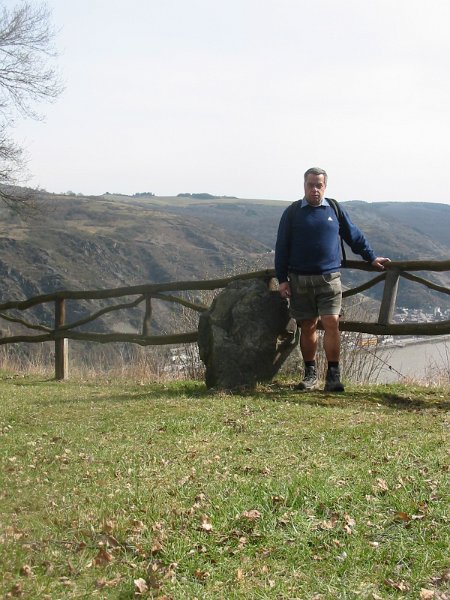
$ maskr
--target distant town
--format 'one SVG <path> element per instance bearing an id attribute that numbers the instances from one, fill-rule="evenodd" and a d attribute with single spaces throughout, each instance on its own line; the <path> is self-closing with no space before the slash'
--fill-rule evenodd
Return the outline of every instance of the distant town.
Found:
<path id="1" fill-rule="evenodd" d="M 398 323 L 409 322 L 434 322 L 444 320 L 450 320 L 450 309 L 441 309 L 440 307 L 436 307 L 430 312 L 420 309 L 415 309 L 403 307 L 404 308 L 397 308 L 394 317 L 394 322 Z"/>
<path id="2" fill-rule="evenodd" d="M 402 347 L 406 345 L 422 342 L 429 339 L 431 336 L 397 335 L 376 335 L 363 333 L 358 335 L 356 339 L 351 342 L 351 346 L 357 348 L 366 349 L 370 347 L 374 348 L 382 346 L 389 346 L 387 347 L 397 346 Z M 398 307 L 393 318 L 394 323 L 428 323 L 446 320 L 450 320 L 450 309 L 443 309 L 436 307 L 430 312 L 420 309 L 416 309 L 404 307 Z"/>

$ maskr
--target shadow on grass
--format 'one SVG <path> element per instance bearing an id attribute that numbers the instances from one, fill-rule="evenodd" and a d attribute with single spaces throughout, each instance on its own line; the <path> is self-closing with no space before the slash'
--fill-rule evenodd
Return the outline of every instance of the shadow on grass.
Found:
<path id="1" fill-rule="evenodd" d="M 273 401 L 288 402 L 299 404 L 305 404 L 327 408 L 348 408 L 357 403 L 382 405 L 386 407 L 398 410 L 418 411 L 425 410 L 441 410 L 446 411 L 450 410 L 449 392 L 443 392 L 439 397 L 437 391 L 426 389 L 418 391 L 413 388 L 409 389 L 406 385 L 400 392 L 374 386 L 370 388 L 366 387 L 359 389 L 352 387 L 345 392 L 332 394 L 317 390 L 310 392 L 299 392 L 294 390 L 292 385 L 271 384 L 270 388 L 256 394 L 255 397 L 261 398 L 266 397 Z"/>
<path id="2" fill-rule="evenodd" d="M 405 397 L 395 394 L 382 394 L 379 398 L 371 401 L 374 402 L 378 402 L 387 406 L 398 409 L 415 410 L 420 410 L 437 409 L 446 411 L 450 410 L 450 401 L 425 401 L 418 398 Z"/>

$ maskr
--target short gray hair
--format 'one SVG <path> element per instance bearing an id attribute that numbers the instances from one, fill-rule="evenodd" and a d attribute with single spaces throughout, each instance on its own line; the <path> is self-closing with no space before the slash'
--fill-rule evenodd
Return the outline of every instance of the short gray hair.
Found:
<path id="1" fill-rule="evenodd" d="M 326 171 L 320 168 L 316 167 L 312 167 L 307 170 L 304 174 L 304 181 L 306 182 L 308 175 L 324 175 L 324 180 L 326 186 L 327 184 L 327 179 L 328 177 Z"/>

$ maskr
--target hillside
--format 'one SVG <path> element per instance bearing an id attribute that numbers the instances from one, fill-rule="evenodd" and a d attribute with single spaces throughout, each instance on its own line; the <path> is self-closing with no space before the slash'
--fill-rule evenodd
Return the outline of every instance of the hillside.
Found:
<path id="1" fill-rule="evenodd" d="M 246 200 L 229 198 L 157 197 L 134 197 L 108 194 L 98 197 L 69 196 L 40 193 L 36 210 L 20 215 L 0 206 L 0 272 L 2 279 L 0 301 L 26 298 L 38 294 L 63 289 L 99 289 L 146 283 L 219 277 L 228 274 L 273 266 L 273 251 L 279 219 L 288 203 L 268 200 Z M 366 234 L 377 252 L 397 260 L 428 259 L 442 260 L 450 256 L 450 206 L 438 204 L 400 203 L 369 204 L 361 201 L 343 203 L 354 221 Z M 401 282 L 398 304 L 411 307 L 440 305 L 444 308 L 450 307 L 450 299 L 441 295 L 437 297 L 421 286 Z M 142 316 L 138 310 L 128 314 L 121 322 L 108 322 L 108 328 L 124 331 L 139 330 Z M 158 308 L 158 327 L 170 329 L 170 309 L 165 305 Z M 344 282 L 349 286 L 368 278 L 367 274 L 344 272 Z M 85 311 L 86 307 L 69 306 L 69 317 L 76 317 Z M 436 274 L 433 279 L 450 286 L 449 274 Z M 51 319 L 51 313 L 36 312 L 37 317 Z M 379 298 L 382 287 L 378 286 L 371 294 Z"/>
<path id="2" fill-rule="evenodd" d="M 153 202 L 133 201 L 125 197 L 77 197 L 42 194 L 34 211 L 19 215 L 3 207 L 0 211 L 0 272 L 2 279 L 0 302 L 28 297 L 61 289 L 102 289 L 153 282 L 209 278 L 227 274 L 238 269 L 245 272 L 269 255 L 270 247 L 255 239 L 243 239 L 238 235 L 193 216 L 175 214 Z M 134 315 L 129 313 L 124 321 L 110 324 L 115 330 L 128 331 L 140 329 L 142 316 L 138 309 Z M 78 305 L 68 306 L 69 318 L 80 317 L 88 307 Z M 53 312 L 38 308 L 35 312 L 36 317 L 51 322 Z M 169 306 L 163 303 L 157 310 L 166 322 L 170 320 Z M 154 324 L 158 329 L 161 325 L 160 318 Z"/>

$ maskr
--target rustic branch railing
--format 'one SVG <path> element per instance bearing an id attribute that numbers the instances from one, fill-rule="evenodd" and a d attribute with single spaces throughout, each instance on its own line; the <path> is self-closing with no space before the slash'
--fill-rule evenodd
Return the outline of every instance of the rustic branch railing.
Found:
<path id="1" fill-rule="evenodd" d="M 202 312 L 208 309 L 207 305 L 195 303 L 167 292 L 175 292 L 211 290 L 221 289 L 233 281 L 258 278 L 265 280 L 268 284 L 275 276 L 274 270 L 270 269 L 219 279 L 196 281 L 185 281 L 143 285 L 103 290 L 79 291 L 64 290 L 31 298 L 21 301 L 12 301 L 0 304 L 0 318 L 43 333 L 36 335 L 16 335 L 0 337 L 0 345 L 22 342 L 31 343 L 51 341 L 55 342 L 55 379 L 64 379 L 67 375 L 68 364 L 67 351 L 67 339 L 105 343 L 120 342 L 136 343 L 143 346 L 152 345 L 171 345 L 196 342 L 199 334 L 195 331 L 165 335 L 151 335 L 152 299 L 176 303 L 195 311 Z M 450 320 L 424 323 L 392 323 L 400 277 L 424 285 L 430 289 L 450 295 L 450 289 L 414 275 L 409 271 L 424 271 L 439 272 L 450 271 L 450 261 L 410 261 L 390 263 L 385 271 L 364 284 L 345 291 L 343 297 L 349 297 L 367 290 L 384 280 L 384 289 L 377 322 L 369 322 L 340 320 L 340 330 L 380 335 L 441 335 L 450 333 Z M 143 302 L 145 307 L 142 329 L 142 334 L 81 332 L 74 329 L 92 322 L 107 313 L 135 307 Z M 69 323 L 65 322 L 66 300 L 97 300 L 127 297 L 138 296 L 135 300 L 105 307 L 81 319 Z M 54 328 L 32 323 L 16 316 L 8 315 L 3 311 L 14 310 L 23 311 L 36 306 L 54 302 Z M 347 261 L 345 268 L 376 272 L 369 264 L 359 261 Z"/>

